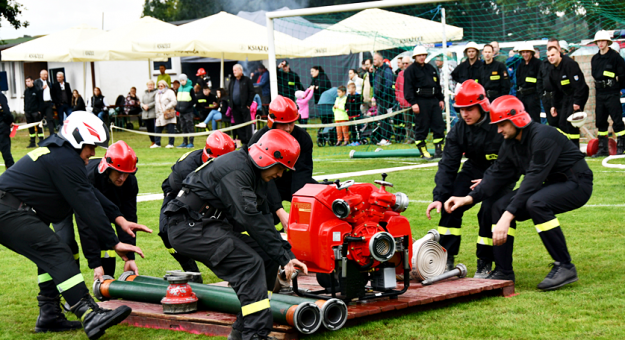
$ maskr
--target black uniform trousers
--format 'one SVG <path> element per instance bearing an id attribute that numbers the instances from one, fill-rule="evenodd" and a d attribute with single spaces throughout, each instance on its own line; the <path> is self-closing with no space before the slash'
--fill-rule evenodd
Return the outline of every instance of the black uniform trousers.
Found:
<path id="1" fill-rule="evenodd" d="M 486 199 L 482 203 L 478 215 L 479 233 L 478 231 L 476 254 L 477 258 L 490 262 L 494 261 L 492 246 L 492 205 L 503 195 L 511 191 L 510 187 L 497 195 Z M 455 256 L 459 253 L 459 249 L 461 241 L 461 233 L 462 219 L 464 212 L 472 208 L 473 205 L 461 207 L 450 214 L 441 208 L 441 217 L 439 223 L 438 231 L 441 236 L 439 243 L 447 250 L 449 256 Z M 470 186 L 473 185 L 472 180 L 477 179 L 481 179 L 485 172 L 470 165 L 470 163 L 465 162 L 462 169 L 458 174 L 455 180 L 452 196 L 461 197 L 468 195 L 471 191 Z"/>
<path id="2" fill-rule="evenodd" d="M 568 117 L 574 113 L 573 104 L 574 104 L 574 100 L 572 96 L 564 96 L 562 100 L 562 106 L 559 108 L 557 108 L 557 117 L 559 117 L 559 129 L 579 148 L 580 128 L 575 127 L 569 122 L 567 120 Z M 580 111 L 584 111 L 584 106 L 580 106 Z"/>
<path id="3" fill-rule="evenodd" d="M 69 215 L 62 221 L 58 223 L 53 223 L 52 226 L 54 233 L 58 236 L 62 243 L 67 244 L 79 269 L 79 248 L 74 235 L 73 213 Z M 39 267 L 37 268 L 38 274 L 38 282 L 40 290 L 40 295 L 46 296 L 50 296 L 56 289 L 51 277 L 47 273 L 43 268 Z"/>
<path id="4" fill-rule="evenodd" d="M 44 140 L 44 134 L 42 129 L 39 126 L 29 127 L 29 137 L 34 140 L 37 135 L 39 136 L 40 140 Z M 28 124 L 36 122 L 40 120 L 41 116 L 39 112 L 25 112 L 25 117 Z"/>
<path id="5" fill-rule="evenodd" d="M 391 138 L 393 134 L 393 128 L 390 123 L 390 118 L 385 118 L 387 119 L 380 120 L 378 124 L 379 124 L 380 130 L 379 128 L 380 134 L 380 139 L 385 139 L 390 142 Z M 381 103 L 377 103 L 378 109 L 377 114 L 378 116 L 387 114 L 388 112 L 389 107 L 384 107 L 386 106 L 379 104 Z"/>
<path id="6" fill-rule="evenodd" d="M 168 251 L 181 266 L 184 271 L 191 272 L 200 272 L 199 268 L 194 260 L 188 257 L 177 252 L 171 245 L 169 241 L 168 231 L 167 226 L 168 220 L 168 216 L 163 212 L 169 201 L 171 201 L 170 196 L 175 194 L 171 194 L 165 198 L 161 209 L 159 221 L 159 235 Z"/>
<path id="7" fill-rule="evenodd" d="M 195 221 L 188 217 L 186 211 L 169 216 L 169 240 L 172 246 L 180 253 L 203 263 L 208 267 L 221 279 L 229 282 L 239 298 L 242 308 L 233 327 L 241 331 L 245 340 L 250 340 L 255 333 L 265 338 L 270 332 L 273 324 L 273 320 L 269 304 L 267 283 L 272 281 L 272 288 L 276 278 L 276 272 L 267 274 L 262 257 L 244 241 L 240 235 L 233 231 L 232 226 L 225 222 L 217 219 L 205 218 L 199 221 Z"/>
<path id="8" fill-rule="evenodd" d="M 556 215 L 576 209 L 584 205 L 591 197 L 593 182 L 593 174 L 588 174 L 579 174 L 563 182 L 545 183 L 540 190 L 535 193 L 528 199 L 524 208 L 517 211 L 514 219 L 518 221 L 532 220 L 546 249 L 554 260 L 566 265 L 572 261 L 568 251 L 565 238 Z M 513 273 L 513 250 L 516 225 L 511 224 L 506 243 L 500 246 L 494 246 L 493 251 L 496 267 L 506 274 Z M 493 229 L 516 193 L 516 190 L 503 196 L 493 205 L 492 212 Z"/>
<path id="9" fill-rule="evenodd" d="M 430 130 L 433 132 L 433 142 L 438 143 L 443 141 L 445 136 L 444 134 L 445 124 L 442 117 L 442 112 L 439 104 L 439 100 L 435 97 L 430 97 L 428 98 L 419 96 L 417 99 L 417 103 L 419 106 L 420 111 L 417 115 L 415 112 L 415 143 L 419 144 L 426 141 Z"/>
<path id="10" fill-rule="evenodd" d="M 245 108 L 238 107 L 234 104 L 232 107 L 232 114 L 236 125 L 242 124 L 251 120 L 249 109 Z M 252 135 L 252 125 L 248 125 L 237 129 L 236 131 L 241 141 L 241 143 L 247 145 Z"/>
<path id="11" fill-rule="evenodd" d="M 0 151 L 2 155 L 4 162 L 5 166 L 7 169 L 12 166 L 15 162 L 12 156 L 11 151 L 11 141 L 10 134 L 11 130 L 10 126 L 3 122 L 0 122 Z"/>
<path id="12" fill-rule="evenodd" d="M 541 96 L 542 104 L 545 111 L 548 124 L 550 126 L 557 128 L 559 128 L 559 117 L 554 117 L 551 115 L 550 108 L 552 107 L 553 93 L 551 92 L 545 92 L 545 94 Z"/>
<path id="13" fill-rule="evenodd" d="M 596 91 L 596 126 L 599 132 L 599 136 L 607 136 L 609 124 L 608 121 L 608 117 L 611 117 L 613 122 L 613 130 L 618 137 L 625 135 L 625 125 L 622 119 L 622 107 L 620 101 L 620 92 L 602 92 Z"/>
<path id="14" fill-rule="evenodd" d="M 55 129 L 56 123 L 54 119 L 53 105 L 54 105 L 52 101 L 47 101 L 42 103 L 42 115 L 45 117 L 49 131 L 50 135 L 54 134 L 55 133 Z"/>
<path id="15" fill-rule="evenodd" d="M 0 244 L 17 253 L 24 256 L 33 262 L 46 273 L 45 276 L 53 278 L 44 287 L 43 294 L 48 297 L 54 297 L 61 293 L 71 307 L 80 301 L 79 300 L 89 293 L 79 269 L 75 262 L 70 248 L 44 223 L 31 211 L 16 210 L 0 204 Z"/>
<path id="16" fill-rule="evenodd" d="M 522 95 L 517 92 L 517 96 L 519 100 L 523 103 L 525 109 L 529 114 L 532 120 L 532 121 L 536 122 L 540 124 L 541 122 L 540 116 L 541 110 L 540 100 L 538 95 L 536 92 Z"/>

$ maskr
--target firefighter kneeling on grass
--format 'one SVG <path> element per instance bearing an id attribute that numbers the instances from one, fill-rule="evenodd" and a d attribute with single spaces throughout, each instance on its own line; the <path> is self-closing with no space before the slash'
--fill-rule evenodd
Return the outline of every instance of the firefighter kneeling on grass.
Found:
<path id="1" fill-rule="evenodd" d="M 205 264 L 220 278 L 229 282 L 239 298 L 242 307 L 228 339 L 268 339 L 273 323 L 267 289 L 275 283 L 278 265 L 284 266 L 287 278 L 292 276 L 298 266 L 307 274 L 307 266 L 296 259 L 290 249 L 290 244 L 282 238 L 275 228 L 273 217 L 266 199 L 268 182 L 282 175 L 286 169 L 295 170 L 294 166 L 300 154 L 300 147 L 294 137 L 282 130 L 270 130 L 248 149 L 241 149 L 219 157 L 204 164 L 187 176 L 177 197 L 169 203 L 165 210 L 168 217 L 169 240 L 176 252 Z M 266 253 L 272 261 L 264 262 L 259 253 Z"/>
<path id="2" fill-rule="evenodd" d="M 95 146 L 107 146 L 109 140 L 108 129 L 97 117 L 86 112 L 74 112 L 65 122 L 59 134 L 51 136 L 0 176 L 0 244 L 32 261 L 52 278 L 50 289 L 46 291 L 54 300 L 60 292 L 71 307 L 72 312 L 80 318 L 85 332 L 90 339 L 96 339 L 103 335 L 106 329 L 124 320 L 132 311 L 129 307 L 123 306 L 111 311 L 102 309 L 92 299 L 70 249 L 49 227 L 50 222 L 60 222 L 74 210 L 77 214 L 90 217 L 88 225 L 108 249 L 113 249 L 125 259 L 128 252 L 142 253 L 138 247 L 119 242 L 94 192 L 94 188 L 89 182 L 85 166 L 95 153 Z M 56 306 L 50 304 L 48 312 L 57 316 L 42 324 L 38 321 L 38 331 L 62 331 L 74 327 L 63 318 L 57 301 Z M 132 229 L 150 230 L 142 226 L 123 224 L 124 231 L 132 234 Z"/>
<path id="3" fill-rule="evenodd" d="M 562 134 L 552 127 L 533 122 L 520 100 L 507 94 L 495 100 L 491 105 L 491 124 L 497 124 L 499 133 L 503 135 L 504 139 L 497 161 L 486 171 L 482 180 L 473 191 L 464 197 L 451 197 L 445 204 L 445 208 L 449 213 L 463 206 L 479 202 L 485 197 L 491 196 L 510 184 L 515 183 L 521 174 L 525 176 L 518 189 L 503 196 L 492 207 L 492 222 L 497 221 L 493 228 L 493 250 L 496 268 L 487 278 L 503 280 L 515 280 L 512 262 L 515 226 L 512 222 L 532 219 L 544 245 L 555 262 L 550 272 L 537 288 L 543 290 L 553 290 L 578 280 L 577 272 L 567 249 L 565 238 L 556 215 L 579 208 L 588 201 L 592 193 L 593 175 L 578 147 L 572 143 Z"/>

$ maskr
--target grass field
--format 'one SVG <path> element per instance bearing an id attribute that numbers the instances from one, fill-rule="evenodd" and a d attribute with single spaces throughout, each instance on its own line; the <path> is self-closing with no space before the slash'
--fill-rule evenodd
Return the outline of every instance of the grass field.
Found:
<path id="1" fill-rule="evenodd" d="M 465 303 L 458 303 L 429 311 L 409 314 L 396 318 L 372 322 L 334 332 L 327 332 L 305 337 L 309 339 L 584 339 L 625 339 L 622 315 L 625 304 L 624 244 L 625 240 L 623 212 L 625 199 L 621 191 L 625 183 L 625 170 L 603 168 L 599 160 L 587 159 L 595 175 L 593 196 L 585 207 L 559 216 L 573 260 L 579 273 L 580 281 L 554 292 L 540 292 L 535 287 L 549 271 L 548 263 L 552 262 L 530 222 L 519 223 L 516 240 L 515 264 L 517 296 L 510 298 L 492 297 Z M 36 297 L 38 291 L 36 267 L 26 259 L 0 246 L 0 339 L 87 339 L 82 331 L 58 334 L 35 334 L 33 330 L 38 312 Z M 412 201 L 404 215 L 409 218 L 414 236 L 418 238 L 437 226 L 438 216 L 429 221 L 425 216 L 425 209 L 430 201 L 436 167 L 392 173 L 387 180 L 395 184 L 394 190 L 406 193 Z M 162 180 L 168 175 L 171 164 L 187 150 L 176 149 L 149 149 L 149 138 L 128 133 L 115 133 L 115 140 L 124 139 L 135 149 L 139 158 L 138 180 L 141 194 L 159 193 Z M 178 264 L 166 251 L 157 235 L 160 201 L 138 203 L 139 222 L 155 230 L 154 234 L 138 236 L 138 244 L 146 254 L 146 258 L 137 260 L 141 274 L 160 276 L 167 270 L 178 269 Z M 315 150 L 315 174 L 320 175 L 400 166 L 421 163 L 416 159 L 366 159 L 350 160 L 345 156 L 333 155 L 329 150 Z M 118 326 L 107 331 L 106 339 L 199 339 L 207 337 L 187 333 Z M 477 234 L 477 209 L 473 208 L 466 215 L 463 232 L 465 236 L 457 261 L 467 265 L 471 276 L 476 267 L 475 242 Z M 13 154 L 16 160 L 26 154 L 27 137 L 23 131 L 14 139 Z M 92 273 L 81 253 L 81 267 L 87 285 L 91 287 Z M 206 267 L 201 266 L 205 281 L 219 281 Z M 362 182 L 371 182 L 381 176 L 374 175 L 353 178 Z M 117 276 L 122 272 L 121 261 L 118 260 Z M 203 144 L 201 139 L 196 141 L 196 147 Z M 100 148 L 98 156 L 104 155 Z"/>

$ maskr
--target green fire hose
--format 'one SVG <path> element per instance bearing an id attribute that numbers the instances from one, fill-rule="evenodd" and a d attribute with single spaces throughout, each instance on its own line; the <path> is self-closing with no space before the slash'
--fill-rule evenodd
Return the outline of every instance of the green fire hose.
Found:
<path id="1" fill-rule="evenodd" d="M 349 156 L 351 158 L 374 158 L 397 157 L 420 157 L 421 153 L 416 149 L 398 149 L 396 150 L 380 150 L 373 152 L 363 152 L 359 151 L 351 150 Z M 428 150 L 431 154 L 435 154 L 434 150 Z"/>

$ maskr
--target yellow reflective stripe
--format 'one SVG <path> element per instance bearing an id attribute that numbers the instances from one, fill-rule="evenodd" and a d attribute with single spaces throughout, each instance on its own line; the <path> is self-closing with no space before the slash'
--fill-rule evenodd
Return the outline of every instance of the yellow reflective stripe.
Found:
<path id="1" fill-rule="evenodd" d="M 76 275 L 58 285 L 57 286 L 58 291 L 61 293 L 68 290 L 77 285 L 84 282 L 84 280 L 82 274 L 76 274 Z"/>
<path id="2" fill-rule="evenodd" d="M 437 77 L 433 77 L 434 82 L 437 82 Z"/>
<path id="3" fill-rule="evenodd" d="M 625 130 L 615 133 L 617 137 L 618 136 L 619 137 L 625 135 Z"/>
<path id="4" fill-rule="evenodd" d="M 418 145 L 419 144 L 424 141 L 422 140 L 416 140 L 415 143 L 416 144 Z"/>
<path id="5" fill-rule="evenodd" d="M 173 248 L 167 248 L 167 249 L 170 254 L 175 254 L 177 253 L 175 249 Z"/>
<path id="6" fill-rule="evenodd" d="M 243 316 L 245 316 L 270 308 L 270 303 L 269 299 L 263 299 L 263 300 L 255 302 L 251 304 L 244 306 L 241 307 L 241 311 Z"/>
<path id="7" fill-rule="evenodd" d="M 36 137 L 36 134 L 29 134 L 29 137 L 34 138 L 32 137 Z"/>
<path id="8" fill-rule="evenodd" d="M 91 308 L 87 310 L 81 317 L 81 322 L 84 322 L 85 317 L 94 310 L 91 309 Z"/>
<path id="9" fill-rule="evenodd" d="M 598 131 L 598 136 L 608 136 L 609 131 L 608 133 L 608 131 L 602 132 L 603 131 Z"/>
<path id="10" fill-rule="evenodd" d="M 177 95 L 177 100 L 180 101 L 184 102 L 188 102 L 192 100 L 190 93 L 191 92 L 183 91 L 185 92 L 179 91 Z"/>
<path id="11" fill-rule="evenodd" d="M 474 80 L 476 81 L 474 82 L 479 83 L 479 80 L 477 79 Z"/>
<path id="12" fill-rule="evenodd" d="M 197 172 L 212 162 L 215 158 L 210 158 L 207 162 L 198 167 L 194 172 Z"/>
<path id="13" fill-rule="evenodd" d="M 559 132 L 568 138 L 568 134 L 567 134 L 560 129 L 561 128 L 556 128 L 558 132 Z"/>
<path id="14" fill-rule="evenodd" d="M 535 227 L 538 233 L 542 232 L 547 231 L 560 226 L 557 218 L 553 218 L 555 219 L 540 224 L 536 224 Z"/>
<path id="15" fill-rule="evenodd" d="M 273 292 L 272 291 L 268 291 L 268 299 L 271 300 Z"/>
<path id="16" fill-rule="evenodd" d="M 566 85 L 570 84 L 570 80 L 568 79 L 564 79 L 566 80 L 561 80 L 561 85 Z"/>
<path id="17" fill-rule="evenodd" d="M 580 139 L 580 134 L 568 134 L 569 139 Z"/>
<path id="18" fill-rule="evenodd" d="M 198 99 L 198 103 L 205 103 L 206 101 L 206 99 Z"/>
<path id="19" fill-rule="evenodd" d="M 438 138 L 440 139 L 435 139 L 434 138 L 433 143 L 435 143 L 435 144 L 443 141 L 445 139 L 441 138 Z"/>
<path id="20" fill-rule="evenodd" d="M 26 154 L 34 161 L 37 161 L 38 158 L 43 155 L 47 154 L 51 153 L 50 152 L 49 148 L 45 147 L 40 147 Z"/>
<path id="21" fill-rule="evenodd" d="M 74 260 L 80 259 L 79 258 L 79 254 L 73 254 L 73 256 Z"/>
<path id="22" fill-rule="evenodd" d="M 112 258 L 116 257 L 116 252 L 113 250 L 102 250 L 101 253 L 101 258 Z"/>
<path id="23" fill-rule="evenodd" d="M 461 236 L 461 228 L 448 228 L 440 226 L 439 225 L 438 230 L 439 234 L 444 235 L 448 235 Z"/>
<path id="24" fill-rule="evenodd" d="M 498 154 L 489 154 L 485 155 L 485 158 L 490 161 L 491 160 L 497 160 L 498 158 Z"/>
<path id="25" fill-rule="evenodd" d="M 196 150 L 191 150 L 193 151 L 190 151 L 184 154 L 179 158 L 177 162 L 179 162 L 183 160 L 191 153 L 195 151 Z"/>
<path id="26" fill-rule="evenodd" d="M 295 84 L 295 82 L 293 82 L 289 81 L 288 84 L 290 86 L 294 86 Z"/>
<path id="27" fill-rule="evenodd" d="M 606 71 L 603 72 L 603 75 L 608 77 L 613 78 L 615 77 L 615 73 L 611 72 L 606 70 Z"/>
<path id="28" fill-rule="evenodd" d="M 480 237 L 479 235 L 477 239 L 477 244 L 485 245 L 489 246 L 493 246 L 493 242 L 492 238 Z"/>
<path id="29" fill-rule="evenodd" d="M 537 79 L 532 77 L 526 77 L 525 81 L 529 83 L 536 83 L 537 81 Z"/>
<path id="30" fill-rule="evenodd" d="M 241 234 L 245 235 L 250 236 L 248 232 L 246 231 L 242 232 Z"/>
<path id="31" fill-rule="evenodd" d="M 516 233 L 516 229 L 514 228 L 509 227 L 507 235 L 508 234 L 510 236 L 515 237 Z M 491 228 L 491 231 L 493 231 L 496 225 L 494 223 Z"/>
<path id="32" fill-rule="evenodd" d="M 490 80 L 498 80 L 502 77 L 498 75 L 497 75 L 495 76 L 490 76 Z"/>
<path id="33" fill-rule="evenodd" d="M 38 283 L 42 283 L 44 282 L 51 281 L 52 279 L 52 277 L 47 273 L 43 273 L 45 274 L 38 275 Z"/>

